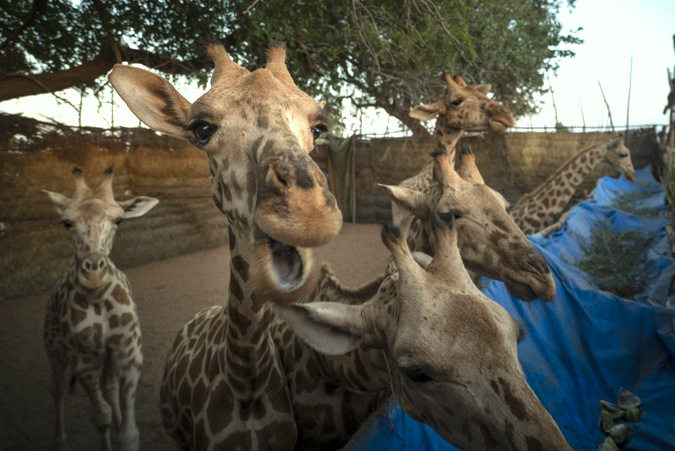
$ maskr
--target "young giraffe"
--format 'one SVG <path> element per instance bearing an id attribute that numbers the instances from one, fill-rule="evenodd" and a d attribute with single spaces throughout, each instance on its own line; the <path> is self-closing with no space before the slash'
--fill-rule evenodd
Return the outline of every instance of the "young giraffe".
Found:
<path id="1" fill-rule="evenodd" d="M 447 154 L 441 150 L 434 153 L 433 183 L 422 193 L 400 186 L 394 193 L 404 193 L 406 199 L 415 198 L 415 204 L 425 208 L 429 205 L 436 205 L 456 215 L 455 226 L 458 230 L 460 254 L 473 279 L 483 276 L 502 281 L 513 296 L 526 301 L 537 299 L 552 301 L 556 293 L 555 283 L 547 263 L 535 249 L 525 235 L 507 212 L 508 203 L 503 196 L 486 185 L 475 163 L 475 158 L 468 145 L 463 145 L 457 172 Z M 412 250 L 432 255 L 436 247 L 430 228 L 430 221 L 415 220 L 411 226 L 408 242 Z M 395 198 L 394 202 L 401 211 L 407 214 L 415 213 L 416 207 L 411 212 L 409 207 Z"/>
<path id="2" fill-rule="evenodd" d="M 334 433 L 340 423 L 363 421 L 365 417 L 353 418 L 359 411 L 343 404 L 357 402 L 361 408 L 368 403 L 375 405 L 392 393 L 405 412 L 414 419 L 429 425 L 447 441 L 463 450 L 572 450 L 560 430 L 527 383 L 517 356 L 517 345 L 521 332 L 517 324 L 501 306 L 485 297 L 474 285 L 462 263 L 457 244 L 458 232 L 452 225 L 452 213 L 434 213 L 433 231 L 438 251 L 425 269 L 414 260 L 406 243 L 405 234 L 411 218 L 404 219 L 401 233 L 394 229 L 383 231 L 383 240 L 393 256 L 398 271 L 383 282 L 375 296 L 364 302 L 358 293 L 345 293 L 345 302 L 314 302 L 277 305 L 276 310 L 285 323 L 277 322 L 277 341 L 283 342 L 288 354 L 285 359 L 288 379 L 298 385 L 309 387 L 322 381 L 325 396 L 350 394 L 342 404 L 334 396 L 332 409 L 342 409 L 342 414 L 331 423 L 324 421 L 329 406 L 318 403 L 316 396 L 305 396 L 301 389 L 294 403 L 296 416 L 304 416 L 305 422 L 324 434 Z M 311 442 L 298 448 L 317 449 L 319 444 Z M 335 449 L 341 445 L 337 440 L 329 445 Z M 307 349 L 306 342 L 315 350 Z"/>
<path id="3" fill-rule="evenodd" d="M 553 224 L 561 214 L 577 188 L 596 166 L 604 162 L 609 164 L 632 181 L 636 178 L 630 154 L 630 150 L 625 146 L 623 137 L 619 137 L 583 150 L 566 162 L 545 181 L 531 192 L 522 196 L 510 212 L 514 220 L 526 234 L 534 234 Z"/>
<path id="4" fill-rule="evenodd" d="M 201 450 L 226 449 L 289 450 L 295 445 L 297 432 L 279 350 L 272 341 L 269 324 L 273 317 L 267 297 L 295 299 L 313 286 L 315 272 L 309 247 L 324 244 L 335 236 L 341 227 L 342 217 L 322 172 L 309 156 L 315 140 L 325 128 L 322 106 L 296 87 L 286 67 L 284 47 L 273 46 L 268 49 L 266 67 L 250 72 L 233 62 L 221 46 L 210 45 L 207 51 L 215 66 L 210 89 L 193 104 L 184 99 L 167 80 L 141 69 L 116 65 L 110 77 L 111 83 L 136 116 L 153 129 L 186 139 L 206 151 L 212 175 L 212 191 L 215 203 L 229 221 L 230 265 L 229 298 L 224 306 L 217 306 L 198 314 L 179 331 L 168 354 L 160 392 L 161 412 L 164 426 L 181 448 Z"/>
<path id="5" fill-rule="evenodd" d="M 51 391 L 55 404 L 56 416 L 55 449 L 67 449 L 64 416 L 64 402 L 71 375 L 83 385 L 92 403 L 94 424 L 99 430 L 102 449 L 111 450 L 110 430 L 112 419 L 119 430 L 119 448 L 123 450 L 138 450 L 139 437 L 134 408 L 137 386 L 143 361 L 140 327 L 129 284 L 124 273 L 117 269 L 109 258 L 115 231 L 122 220 L 142 216 L 158 203 L 157 199 L 143 196 L 120 202 L 114 200 L 112 186 L 113 172 L 111 167 L 105 171 L 105 178 L 96 192 L 88 187 L 80 170 L 74 167 L 75 192 L 72 198 L 53 192 L 45 191 L 56 206 L 62 223 L 70 232 L 76 252 L 74 263 L 58 282 L 48 302 L 44 330 L 44 342 L 52 374 Z"/>
<path id="6" fill-rule="evenodd" d="M 487 96 L 491 88 L 490 84 L 470 86 L 459 75 L 453 80 L 448 74 L 444 74 L 446 90 L 441 98 L 433 103 L 416 107 L 409 113 L 410 117 L 424 121 L 437 118 L 433 136 L 435 149 L 445 150 L 451 163 L 455 162 L 455 150 L 458 140 L 463 136 L 464 132 L 482 132 L 490 130 L 500 134 L 505 133 L 506 129 L 514 125 L 514 118 L 507 109 Z M 430 161 L 414 176 L 402 181 L 399 185 L 417 191 L 423 191 L 433 182 L 433 161 Z M 399 224 L 402 216 L 392 204 L 392 220 L 394 224 Z"/>

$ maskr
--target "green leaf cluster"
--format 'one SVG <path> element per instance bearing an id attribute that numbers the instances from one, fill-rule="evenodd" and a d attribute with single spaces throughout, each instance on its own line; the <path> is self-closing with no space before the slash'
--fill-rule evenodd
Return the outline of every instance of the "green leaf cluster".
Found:
<path id="1" fill-rule="evenodd" d="M 507 105 L 516 116 L 533 113 L 537 110 L 535 94 L 541 92 L 545 70 L 555 70 L 557 58 L 574 56 L 568 46 L 582 42 L 572 34 L 564 35 L 557 15 L 564 3 L 559 0 L 341 0 L 330 2 L 314 0 L 207 0 L 196 2 L 180 0 L 3 0 L 0 17 L 0 78 L 12 73 L 58 72 L 92 60 L 104 49 L 137 49 L 157 55 L 150 67 L 173 74 L 161 60 L 203 60 L 203 45 L 214 41 L 223 43 L 235 61 L 250 69 L 264 64 L 264 49 L 272 42 L 285 42 L 288 49 L 288 66 L 298 86 L 314 97 L 326 99 L 337 115 L 342 99 L 350 98 L 357 107 L 376 106 L 409 124 L 408 111 L 418 104 L 436 100 L 444 89 L 441 76 L 444 72 L 463 76 L 469 83 L 492 83 L 495 98 Z M 189 74 L 188 79 L 206 83 L 209 70 L 203 69 Z M 567 0 L 568 7 L 574 7 L 574 0 Z"/>

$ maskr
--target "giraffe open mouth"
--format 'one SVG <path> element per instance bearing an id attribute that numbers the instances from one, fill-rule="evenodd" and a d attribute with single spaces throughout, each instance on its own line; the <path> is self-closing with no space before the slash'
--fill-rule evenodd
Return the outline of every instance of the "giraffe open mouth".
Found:
<path id="1" fill-rule="evenodd" d="M 285 292 L 289 292 L 294 290 L 304 282 L 303 273 L 303 263 L 302 258 L 296 247 L 282 243 L 268 237 L 268 243 L 271 254 L 271 267 L 276 278 L 280 289 Z"/>

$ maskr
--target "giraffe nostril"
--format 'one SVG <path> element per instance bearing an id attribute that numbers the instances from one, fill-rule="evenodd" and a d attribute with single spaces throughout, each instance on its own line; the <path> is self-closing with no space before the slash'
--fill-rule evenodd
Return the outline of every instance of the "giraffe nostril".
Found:
<path id="1" fill-rule="evenodd" d="M 290 174 L 286 174 L 283 172 L 288 172 L 280 168 L 270 167 L 267 173 L 266 180 L 267 184 L 281 189 L 288 189 L 292 184 L 292 180 Z"/>

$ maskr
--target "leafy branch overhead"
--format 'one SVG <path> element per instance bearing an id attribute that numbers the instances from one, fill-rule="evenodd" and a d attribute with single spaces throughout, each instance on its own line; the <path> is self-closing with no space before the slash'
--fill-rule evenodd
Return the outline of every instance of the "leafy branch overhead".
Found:
<path id="1" fill-rule="evenodd" d="M 265 49 L 273 40 L 287 43 L 288 65 L 299 87 L 315 97 L 325 99 L 337 114 L 342 99 L 349 98 L 355 105 L 380 107 L 416 132 L 425 133 L 419 122 L 410 119 L 406 113 L 417 104 L 436 100 L 443 90 L 441 73 L 461 74 L 469 83 L 492 83 L 495 97 L 517 116 L 536 111 L 535 94 L 542 90 L 545 70 L 556 70 L 556 58 L 574 56 L 568 45 L 582 43 L 574 34 L 563 34 L 557 15 L 563 3 L 558 0 L 533 1 L 529 0 L 347 0 L 332 2 L 287 2 L 240 0 L 211 0 L 207 2 L 127 0 L 83 0 L 79 3 L 68 0 L 24 0 L 5 4 L 0 14 L 0 101 L 73 87 L 94 94 L 99 92 L 107 73 L 116 62 L 141 64 L 174 79 L 180 76 L 206 84 L 209 69 L 201 51 L 207 42 L 221 41 L 236 61 L 252 69 L 261 64 Z M 567 0 L 568 7 L 574 7 L 574 0 Z"/>

